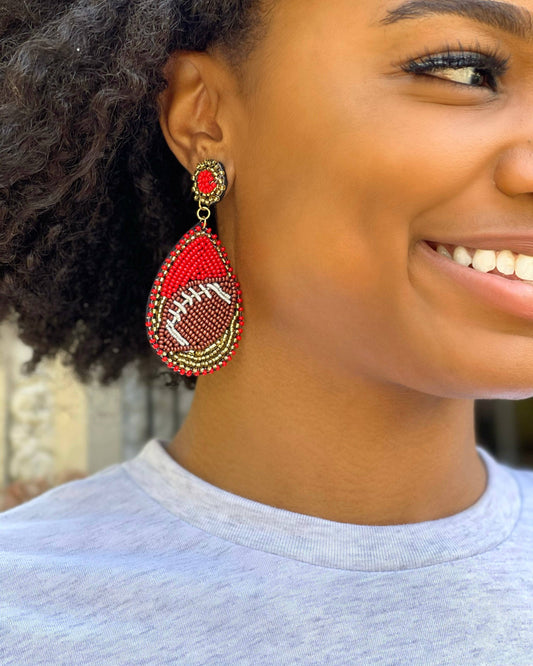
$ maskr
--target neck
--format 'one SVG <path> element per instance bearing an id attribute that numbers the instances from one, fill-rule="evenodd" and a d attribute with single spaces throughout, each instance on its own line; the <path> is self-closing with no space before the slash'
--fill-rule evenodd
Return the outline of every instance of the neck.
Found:
<path id="1" fill-rule="evenodd" d="M 442 398 L 419 393 L 394 384 L 380 384 L 361 378 L 346 380 L 315 373 L 294 365 L 294 354 L 265 360 L 265 349 L 260 352 L 243 346 L 224 370 L 199 378 L 190 412 L 169 447 L 169 454 L 183 467 L 212 484 L 240 496 L 268 505 L 333 521 L 373 525 L 403 524 L 444 518 L 464 510 L 477 501 L 487 486 L 485 468 L 475 449 L 474 400 Z"/>

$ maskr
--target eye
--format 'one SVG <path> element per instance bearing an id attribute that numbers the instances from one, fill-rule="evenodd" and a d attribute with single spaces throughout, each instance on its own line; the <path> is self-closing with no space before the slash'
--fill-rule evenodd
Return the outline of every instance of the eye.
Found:
<path id="1" fill-rule="evenodd" d="M 411 60 L 401 67 L 405 71 L 417 75 L 423 75 L 452 82 L 464 86 L 478 88 L 488 88 L 496 93 L 501 78 L 508 69 L 507 65 L 508 59 L 494 53 L 484 53 L 469 51 L 461 51 L 457 52 L 448 51 L 443 53 L 430 54 Z"/>

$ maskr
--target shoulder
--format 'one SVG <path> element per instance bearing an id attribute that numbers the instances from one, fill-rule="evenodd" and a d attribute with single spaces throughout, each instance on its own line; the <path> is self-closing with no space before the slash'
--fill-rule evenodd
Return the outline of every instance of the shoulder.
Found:
<path id="1" fill-rule="evenodd" d="M 503 463 L 499 463 L 502 465 L 509 471 L 510 471 L 524 489 L 527 489 L 528 492 L 533 492 L 533 468 L 528 467 L 524 466 L 513 466 Z"/>
<path id="2" fill-rule="evenodd" d="M 120 464 L 116 464 L 96 473 L 81 479 L 75 479 L 49 489 L 35 497 L 15 507 L 0 513 L 0 525 L 8 524 L 22 520 L 36 520 L 45 518 L 60 517 L 67 515 L 76 510 L 87 506 L 87 501 L 92 500 L 98 501 L 103 490 L 114 492 L 118 491 L 117 480 L 120 487 L 120 479 L 122 475 Z"/>
<path id="3" fill-rule="evenodd" d="M 140 522 L 150 519 L 153 513 L 159 508 L 137 485 L 125 471 L 122 464 L 116 464 L 86 478 L 74 480 L 53 488 L 18 506 L 0 513 L 0 552 L 5 558 L 7 554 L 44 552 L 51 547 L 55 552 L 93 549 L 100 542 L 109 544 L 117 531 L 126 539 L 130 530 L 138 530 Z"/>
<path id="4" fill-rule="evenodd" d="M 505 466 L 509 470 L 517 482 L 521 493 L 523 518 L 529 519 L 533 527 L 533 469 L 524 467 Z"/>

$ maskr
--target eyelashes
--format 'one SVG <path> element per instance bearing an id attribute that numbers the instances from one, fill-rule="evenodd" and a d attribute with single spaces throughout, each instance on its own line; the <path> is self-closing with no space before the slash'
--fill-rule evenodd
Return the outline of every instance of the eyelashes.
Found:
<path id="1" fill-rule="evenodd" d="M 509 59 L 497 51 L 487 50 L 482 51 L 464 50 L 462 46 L 453 50 L 448 45 L 444 51 L 437 53 L 428 53 L 410 60 L 400 66 L 403 71 L 416 75 L 426 76 L 438 80 L 472 88 L 488 88 L 494 92 L 498 91 L 498 86 L 503 75 L 507 72 Z"/>

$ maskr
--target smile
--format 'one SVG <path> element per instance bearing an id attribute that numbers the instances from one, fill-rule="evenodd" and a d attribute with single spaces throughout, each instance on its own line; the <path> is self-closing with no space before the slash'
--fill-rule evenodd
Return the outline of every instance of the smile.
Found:
<path id="1" fill-rule="evenodd" d="M 413 258 L 418 259 L 413 266 L 426 266 L 431 273 L 431 279 L 434 284 L 442 277 L 444 281 L 438 288 L 448 289 L 451 282 L 477 302 L 533 322 L 533 279 L 527 280 L 518 276 L 526 275 L 533 257 L 503 249 L 499 250 L 484 249 L 480 252 L 470 247 L 432 241 L 421 240 L 413 247 Z"/>

